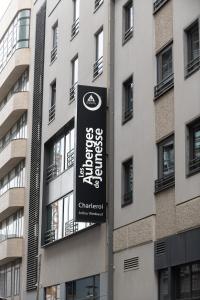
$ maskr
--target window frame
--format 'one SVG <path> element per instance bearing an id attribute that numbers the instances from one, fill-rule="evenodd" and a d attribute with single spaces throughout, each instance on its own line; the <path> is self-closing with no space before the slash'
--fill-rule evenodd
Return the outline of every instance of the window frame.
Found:
<path id="1" fill-rule="evenodd" d="M 156 73 L 157 77 L 156 81 L 156 85 L 154 88 L 154 100 L 158 99 L 161 96 L 167 92 L 174 87 L 174 79 L 173 56 L 173 42 L 172 40 L 170 41 L 156 53 Z M 165 55 L 170 49 L 171 51 L 171 62 L 172 66 L 171 73 L 167 74 L 169 75 L 164 76 L 163 67 L 163 55 Z"/>
<path id="2" fill-rule="evenodd" d="M 122 208 L 133 203 L 134 184 L 134 179 L 133 162 L 133 158 L 132 156 L 122 162 L 122 185 L 121 183 L 122 191 L 122 197 L 121 206 Z M 131 172 L 130 169 L 132 166 L 132 178 L 129 176 Z M 130 185 L 132 185 L 132 190 L 126 187 Z M 131 181 L 132 179 L 132 183 L 131 183 L 127 181 Z M 127 197 L 127 201 L 126 199 Z"/>
<path id="3" fill-rule="evenodd" d="M 51 49 L 52 47 L 51 52 L 51 64 L 57 59 L 57 55 L 58 43 L 58 20 L 57 20 L 52 27 L 51 31 L 52 33 L 52 45 Z"/>
<path id="4" fill-rule="evenodd" d="M 59 133 L 53 137 L 52 137 L 51 141 L 47 142 L 46 146 L 44 147 L 47 147 L 47 157 L 46 155 L 47 163 L 47 167 L 45 171 L 46 173 L 46 179 L 47 183 L 48 183 L 56 178 L 74 166 L 74 160 L 75 140 L 75 130 L 73 122 L 72 124 L 69 124 L 69 126 L 65 126 L 64 129 L 62 129 L 60 133 Z M 55 145 L 60 141 L 63 139 L 64 138 L 63 162 L 62 163 L 63 167 L 63 171 L 62 171 L 57 174 L 57 171 L 56 166 L 54 162 L 54 153 L 53 155 Z M 66 152 L 66 138 L 69 134 L 74 141 L 74 147 L 67 153 Z M 66 168 L 65 169 L 66 164 L 67 154 L 69 153 L 71 152 L 70 156 L 73 156 L 72 163 Z M 74 136 L 72 137 L 71 135 L 73 131 Z"/>
<path id="5" fill-rule="evenodd" d="M 194 156 L 194 132 L 199 129 L 200 129 L 200 118 L 197 118 L 197 119 L 187 125 L 188 146 L 187 165 L 187 177 L 190 176 L 194 175 L 200 172 L 200 158 Z M 191 163 L 197 161 L 196 166 Z"/>
<path id="6" fill-rule="evenodd" d="M 133 114 L 134 114 L 133 110 L 134 94 L 134 83 L 133 74 L 132 74 L 123 82 L 122 87 L 122 125 L 126 123 L 131 119 L 133 118 Z M 130 101 L 131 99 L 128 99 L 128 90 L 127 90 L 129 87 L 130 86 L 132 96 L 132 101 Z M 128 106 L 130 105 L 130 108 L 128 109 L 125 108 Z"/>
<path id="7" fill-rule="evenodd" d="M 48 124 L 49 124 L 55 120 L 55 113 L 56 105 L 57 83 L 56 78 L 51 82 L 50 87 L 50 96 L 49 109 L 49 113 Z"/>
<path id="8" fill-rule="evenodd" d="M 104 29 L 102 25 L 95 34 L 94 36 L 95 38 L 95 62 L 93 66 L 93 80 L 94 80 L 100 76 L 103 72 L 103 65 L 104 47 Z M 101 33 L 102 35 L 102 39 L 101 38 Z M 102 52 L 101 54 L 101 50 L 102 48 Z M 101 44 L 101 39 L 102 41 L 102 43 Z"/>
<path id="9" fill-rule="evenodd" d="M 185 48 L 184 46 L 185 52 L 185 79 L 186 79 L 196 72 L 200 69 L 200 19 L 198 18 L 197 18 L 184 30 L 185 40 Z M 188 36 L 191 34 L 191 30 L 196 26 L 197 26 L 199 39 L 198 41 L 199 47 L 198 51 L 199 53 L 198 57 L 191 59 L 191 55 L 192 51 L 191 46 L 191 36 Z"/>
<path id="10" fill-rule="evenodd" d="M 128 0 L 123 6 L 122 11 L 123 9 L 123 17 L 122 15 L 123 23 L 123 28 L 122 30 L 123 34 L 122 41 L 122 45 L 126 44 L 133 36 L 134 20 L 134 0 Z M 132 20 L 132 25 L 131 23 Z M 132 16 L 131 14 L 132 12 Z"/>
<path id="11" fill-rule="evenodd" d="M 78 233 L 86 230 L 90 228 L 96 224 L 85 222 L 76 222 L 75 219 L 75 202 L 74 191 L 72 190 L 66 194 L 58 199 L 52 202 L 46 206 L 46 216 L 47 216 L 46 220 L 45 239 L 44 246 L 56 242 L 74 235 Z M 60 226 L 61 232 L 61 236 L 56 238 L 55 233 L 53 233 L 54 229 L 52 227 L 52 220 L 48 219 L 50 218 L 50 209 L 52 205 L 60 201 L 61 205 L 61 209 L 62 213 L 61 218 L 61 228 Z M 65 205 L 66 205 L 70 204 L 65 201 L 68 198 L 71 202 L 70 198 L 72 195 L 73 207 L 73 218 L 67 221 L 70 222 L 69 227 L 67 233 L 66 232 L 66 223 L 67 223 L 65 219 Z"/>
<path id="12" fill-rule="evenodd" d="M 161 141 L 157 143 L 157 178 L 155 181 L 155 193 L 157 193 L 172 187 L 175 185 L 175 143 L 174 134 L 171 134 L 171 135 L 165 138 Z M 164 147 L 170 145 L 171 142 L 173 145 L 173 158 L 174 158 L 173 162 L 174 164 L 173 171 L 168 174 L 164 174 L 164 167 L 163 169 L 164 161 L 164 153 L 163 151 Z"/>

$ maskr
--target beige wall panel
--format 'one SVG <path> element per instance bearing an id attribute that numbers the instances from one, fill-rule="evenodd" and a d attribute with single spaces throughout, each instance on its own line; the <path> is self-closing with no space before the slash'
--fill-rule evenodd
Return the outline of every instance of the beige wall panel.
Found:
<path id="1" fill-rule="evenodd" d="M 161 9 L 155 14 L 155 45 L 156 49 L 155 50 L 157 51 L 162 47 L 170 40 L 173 38 L 173 15 L 172 0 L 171 0 Z"/>
<path id="2" fill-rule="evenodd" d="M 200 209 L 200 197 L 198 197 L 194 199 L 179 205 L 176 208 L 177 229 L 177 231 L 181 231 L 186 230 L 191 228 L 196 227 L 200 225 L 200 213 L 199 215 Z"/>
<path id="3" fill-rule="evenodd" d="M 173 89 L 166 94 L 157 100 L 155 102 L 155 119 L 156 135 L 156 139 L 157 141 L 168 135 L 172 132 L 174 131 L 174 94 Z"/>
<path id="4" fill-rule="evenodd" d="M 128 225 L 115 230 L 114 233 L 114 252 L 118 251 L 132 247 L 149 242 L 154 240 L 155 216 L 151 216 L 146 218 L 130 224 Z"/>
<path id="5" fill-rule="evenodd" d="M 114 246 L 114 252 L 119 251 L 123 249 L 126 249 L 128 246 L 128 226 L 124 226 L 124 227 L 118 229 L 114 231 L 114 240 L 113 238 Z"/>
<path id="6" fill-rule="evenodd" d="M 175 233 L 176 231 L 176 222 L 175 201 L 175 190 L 171 188 L 158 194 L 155 196 L 156 206 L 156 239 L 159 239 L 170 235 Z"/>

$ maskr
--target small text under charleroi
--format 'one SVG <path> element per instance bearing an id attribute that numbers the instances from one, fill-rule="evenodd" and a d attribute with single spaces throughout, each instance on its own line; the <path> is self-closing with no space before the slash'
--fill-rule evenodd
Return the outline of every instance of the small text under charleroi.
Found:
<path id="1" fill-rule="evenodd" d="M 85 150 L 85 160 L 80 169 L 79 178 L 82 178 L 84 184 L 85 183 L 93 186 L 97 189 L 101 188 L 100 187 L 100 182 L 102 182 L 103 178 L 102 179 L 103 173 L 103 129 L 97 128 L 95 129 L 91 127 L 87 127 L 85 133 L 86 137 Z"/>

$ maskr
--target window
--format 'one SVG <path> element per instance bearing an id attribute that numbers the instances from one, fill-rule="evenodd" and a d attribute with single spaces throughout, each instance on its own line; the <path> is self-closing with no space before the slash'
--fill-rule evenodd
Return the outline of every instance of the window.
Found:
<path id="1" fill-rule="evenodd" d="M 132 203 L 133 199 L 133 163 L 133 159 L 131 158 L 123 163 L 122 167 L 123 167 L 123 175 L 122 196 L 122 206 L 128 205 L 128 204 Z"/>
<path id="2" fill-rule="evenodd" d="M 26 113 L 22 115 L 22 116 L 13 126 L 6 134 L 6 135 L 1 138 L 0 141 L 0 152 L 3 151 L 8 144 L 13 140 L 18 139 L 26 139 L 27 137 L 27 115 Z"/>
<path id="3" fill-rule="evenodd" d="M 128 1 L 130 2 L 126 3 L 123 9 L 124 18 L 124 28 L 123 41 L 124 43 L 128 41 L 133 35 L 133 1 Z"/>
<path id="4" fill-rule="evenodd" d="M 19 238 L 23 236 L 23 221 L 24 219 L 23 214 L 23 210 L 20 210 L 14 214 L 10 216 L 6 219 L 1 222 L 0 223 L 0 242 L 8 239 L 15 238 Z"/>
<path id="5" fill-rule="evenodd" d="M 73 22 L 71 32 L 71 37 L 72 39 L 78 34 L 79 30 L 79 21 L 80 5 L 80 0 L 73 0 L 74 6 L 74 11 Z"/>
<path id="6" fill-rule="evenodd" d="M 49 123 L 51 123 L 55 118 L 55 113 L 56 97 L 56 80 L 54 80 L 50 87 L 51 87 L 51 95 L 50 102 L 49 117 Z"/>
<path id="7" fill-rule="evenodd" d="M 25 161 L 22 161 L 13 169 L 6 175 L 0 180 L 0 195 L 4 194 L 6 192 L 10 189 L 13 188 L 17 188 L 24 187 L 25 185 Z"/>
<path id="8" fill-rule="evenodd" d="M 95 11 L 103 4 L 103 0 L 95 0 Z"/>
<path id="9" fill-rule="evenodd" d="M 98 76 L 103 72 L 103 29 L 99 30 L 95 36 L 96 44 L 96 60 L 93 69 L 93 75 L 94 79 Z"/>
<path id="10" fill-rule="evenodd" d="M 198 120 L 189 125 L 189 174 L 193 174 L 200 171 L 200 121 L 198 118 Z"/>
<path id="11" fill-rule="evenodd" d="M 189 299 L 199 299 L 200 295 L 200 263 L 192 263 L 194 264 L 181 265 L 183 266 L 176 267 L 175 271 L 176 291 L 175 290 L 176 295 L 176 299 L 180 300 Z"/>
<path id="12" fill-rule="evenodd" d="M 155 98 L 157 98 L 161 96 L 162 94 L 166 92 L 173 87 L 174 83 L 173 67 L 172 50 L 172 44 L 170 44 L 157 54 L 157 85 L 155 86 L 154 93 Z"/>
<path id="13" fill-rule="evenodd" d="M 52 43 L 51 58 L 51 63 L 54 62 L 57 57 L 57 53 L 58 37 L 58 22 L 56 22 L 52 28 Z"/>
<path id="14" fill-rule="evenodd" d="M 159 300 L 169 300 L 169 290 L 168 273 L 168 269 L 164 269 L 159 272 Z"/>
<path id="15" fill-rule="evenodd" d="M 101 298 L 100 293 L 100 276 L 98 275 L 94 275 L 96 276 L 93 276 L 77 280 L 69 282 L 66 285 L 66 300 L 69 300 L 74 299 L 72 300 L 87 299 L 94 300 L 99 299 Z"/>
<path id="16" fill-rule="evenodd" d="M 15 262 L 1 266 L 0 267 L 0 297 L 3 297 L 7 299 L 7 297 L 9 297 L 18 296 L 20 293 L 20 273 L 21 265 L 20 261 L 15 261 Z"/>
<path id="17" fill-rule="evenodd" d="M 74 129 L 69 129 L 71 130 L 66 131 L 66 133 L 62 135 L 51 144 L 51 145 L 47 146 L 49 153 L 49 166 L 47 169 L 47 181 L 48 181 L 59 175 L 59 174 L 73 166 L 74 162 Z"/>
<path id="18" fill-rule="evenodd" d="M 47 206 L 47 230 L 45 234 L 45 243 L 47 244 L 54 241 L 70 235 L 87 227 L 91 225 L 90 223 L 80 222 L 75 222 L 74 217 L 74 206 L 73 193 L 71 193 L 58 200 Z"/>
<path id="19" fill-rule="evenodd" d="M 163 6 L 165 5 L 163 4 L 166 4 L 168 0 L 155 0 L 153 6 L 154 13 L 155 13 Z"/>
<path id="20" fill-rule="evenodd" d="M 170 187 L 174 185 L 175 181 L 174 176 L 174 137 L 173 135 L 168 138 L 164 140 L 157 145 L 158 149 L 158 180 L 155 181 L 155 192 L 158 192 Z"/>
<path id="21" fill-rule="evenodd" d="M 17 15 L 11 24 L 1 40 L 0 45 L 0 72 L 1 72 L 16 49 L 24 48 L 28 48 L 29 46 L 29 39 L 30 17 L 30 10 L 20 10 Z"/>
<path id="22" fill-rule="evenodd" d="M 78 56 L 77 56 L 72 60 L 71 65 L 72 63 L 72 87 L 70 89 L 70 103 L 74 101 L 76 99 L 77 93 L 78 76 Z"/>
<path id="23" fill-rule="evenodd" d="M 200 68 L 200 58 L 199 31 L 199 22 L 197 21 L 191 25 L 187 30 L 186 28 L 187 44 L 187 58 L 186 73 L 186 77 L 188 77 L 189 76 Z"/>
<path id="24" fill-rule="evenodd" d="M 1 111 L 14 94 L 20 92 L 24 92 L 29 90 L 29 70 L 27 69 L 17 81 L 6 96 L 0 103 L 0 111 Z"/>
<path id="25" fill-rule="evenodd" d="M 46 300 L 59 300 L 61 299 L 60 294 L 60 285 L 54 285 L 56 286 L 51 286 L 46 288 L 45 299 Z"/>
<path id="26" fill-rule="evenodd" d="M 123 83 L 123 123 L 124 123 L 131 119 L 133 115 L 133 76 L 130 77 L 130 78 Z"/>

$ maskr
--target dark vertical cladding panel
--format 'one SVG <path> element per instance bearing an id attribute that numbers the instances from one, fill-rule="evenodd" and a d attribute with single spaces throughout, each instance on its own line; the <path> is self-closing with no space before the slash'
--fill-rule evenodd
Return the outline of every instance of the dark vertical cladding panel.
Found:
<path id="1" fill-rule="evenodd" d="M 37 15 L 36 20 L 35 54 L 34 71 L 33 101 L 32 128 L 31 156 L 30 175 L 30 185 L 29 208 L 29 216 L 28 239 L 27 269 L 27 292 L 36 288 L 37 278 L 37 265 L 38 248 L 39 226 L 39 216 L 40 182 L 40 173 L 41 151 L 41 141 L 42 119 L 42 111 L 43 89 L 44 60 L 45 29 L 46 11 L 46 2 L 41 8 Z"/>

